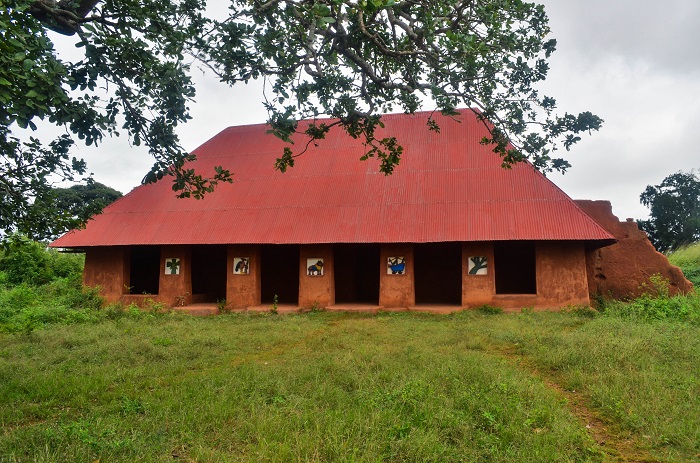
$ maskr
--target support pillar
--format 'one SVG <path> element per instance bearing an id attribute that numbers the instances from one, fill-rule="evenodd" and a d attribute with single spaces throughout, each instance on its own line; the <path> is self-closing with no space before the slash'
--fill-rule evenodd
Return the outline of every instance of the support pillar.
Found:
<path id="1" fill-rule="evenodd" d="M 101 296 L 108 302 L 117 302 L 126 291 L 126 287 L 129 281 L 129 248 L 122 246 L 90 247 L 86 249 L 83 276 L 83 285 L 90 287 L 99 287 Z"/>
<path id="2" fill-rule="evenodd" d="M 462 244 L 462 306 L 467 308 L 480 306 L 493 303 L 493 299 L 495 294 L 495 272 L 493 242 L 468 242 Z M 486 258 L 485 266 L 475 274 L 470 274 L 470 258 L 477 258 L 477 262 L 481 262 L 479 258 Z M 473 269 L 476 263 L 472 263 Z"/>
<path id="3" fill-rule="evenodd" d="M 191 266 L 190 251 L 189 247 L 178 245 L 165 245 L 161 247 L 160 260 L 160 268 L 159 287 L 157 300 L 171 306 L 181 306 L 190 304 L 192 300 Z M 172 263 L 171 259 L 179 259 L 179 268 L 178 273 L 173 274 L 172 266 L 167 266 L 168 262 Z"/>
<path id="4" fill-rule="evenodd" d="M 409 243 L 402 244 L 382 244 L 380 252 L 380 284 L 379 305 L 388 308 L 407 308 L 415 305 L 414 274 L 414 253 L 413 244 Z M 389 258 L 403 258 L 405 262 L 404 271 L 393 273 L 389 267 Z"/>
<path id="5" fill-rule="evenodd" d="M 226 299 L 227 307 L 233 309 L 243 309 L 248 307 L 261 305 L 261 280 L 260 249 L 260 245 L 229 245 L 227 252 L 227 276 Z M 247 258 L 247 270 L 246 267 L 246 262 L 242 260 Z"/>
<path id="6" fill-rule="evenodd" d="M 325 308 L 335 303 L 334 268 L 334 261 L 333 248 L 332 244 L 302 245 L 300 251 L 299 294 L 299 307 L 306 308 L 316 306 L 320 308 Z M 320 260 L 322 264 L 322 272 L 319 271 L 317 267 L 310 271 L 309 266 L 317 266 Z"/>

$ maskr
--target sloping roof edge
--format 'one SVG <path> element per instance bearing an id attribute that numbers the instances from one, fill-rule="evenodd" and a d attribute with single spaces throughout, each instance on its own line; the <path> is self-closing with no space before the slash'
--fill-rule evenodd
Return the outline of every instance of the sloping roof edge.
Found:
<path id="1" fill-rule="evenodd" d="M 234 171 L 234 183 L 219 185 L 216 191 L 201 201 L 176 198 L 167 181 L 135 188 L 91 220 L 84 229 L 70 231 L 49 246 L 68 248 L 149 244 L 169 244 L 362 243 L 535 240 L 614 242 L 614 237 L 587 214 L 557 186 L 528 163 L 521 163 L 509 169 L 502 169 L 500 158 L 479 142 L 486 130 L 470 109 L 463 109 L 458 121 L 433 112 L 385 115 L 383 136 L 396 136 L 404 151 L 401 162 L 391 177 L 378 172 L 376 160 L 359 161 L 366 147 L 339 130 L 332 130 L 325 139 L 314 146 L 285 174 L 274 171 L 274 162 L 285 145 L 267 132 L 266 123 L 226 128 L 192 152 L 198 155 L 193 167 L 209 172 L 216 164 Z M 425 124 L 431 114 L 441 126 L 440 134 L 428 131 Z"/>

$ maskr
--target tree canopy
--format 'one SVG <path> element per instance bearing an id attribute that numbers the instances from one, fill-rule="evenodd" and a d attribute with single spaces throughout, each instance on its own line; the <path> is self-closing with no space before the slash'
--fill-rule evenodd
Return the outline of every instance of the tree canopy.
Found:
<path id="1" fill-rule="evenodd" d="M 52 187 L 47 193 L 36 199 L 30 208 L 31 219 L 31 227 L 27 227 L 25 233 L 31 238 L 37 240 L 47 240 L 54 239 L 69 230 L 82 225 L 92 216 L 100 213 L 105 207 L 121 197 L 123 193 L 89 178 L 86 184 L 73 185 L 67 188 Z"/>
<path id="2" fill-rule="evenodd" d="M 666 252 L 700 240 L 700 178 L 693 172 L 678 172 L 668 176 L 658 185 L 648 185 L 640 197 L 641 203 L 650 208 L 650 219 L 638 221 L 639 227 L 648 234 L 650 240 L 659 251 Z"/>
<path id="3" fill-rule="evenodd" d="M 226 17 L 207 17 L 205 0 L 0 0 L 0 138 L 2 160 L 0 171 L 0 230 L 26 230 L 32 203 L 48 193 L 50 182 L 76 179 L 86 173 L 86 163 L 69 155 L 76 138 L 87 145 L 100 143 L 103 137 L 125 133 L 134 145 L 146 144 L 155 162 L 143 181 L 149 183 L 172 175 L 174 191 L 182 197 L 200 197 L 220 182 L 233 180 L 226 166 L 218 166 L 211 172 L 195 172 L 186 162 L 194 158 L 180 147 L 176 129 L 190 118 L 187 106 L 197 95 L 191 77 L 192 65 L 203 65 L 230 86 L 262 78 L 267 86 L 263 97 L 273 134 L 288 142 L 294 133 L 305 133 L 309 143 L 319 142 L 334 125 L 366 143 L 364 159 L 375 157 L 383 173 L 390 174 L 401 159 L 401 141 L 390 135 L 376 136 L 382 113 L 399 110 L 413 113 L 425 104 L 451 115 L 456 107 L 469 106 L 477 113 L 491 134 L 482 141 L 503 157 L 504 166 L 527 159 L 542 171 L 565 170 L 570 164 L 554 152 L 580 141 L 580 134 L 598 129 L 603 121 L 589 112 L 557 114 L 555 98 L 539 94 L 536 85 L 547 77 L 549 56 L 556 49 L 543 6 L 520 0 L 231 0 Z M 46 29 L 74 35 L 83 53 L 81 59 L 69 62 L 58 57 Z M 39 119 L 66 129 L 65 134 L 45 145 L 31 136 Z M 276 167 L 284 172 L 306 148 L 290 144 L 280 155 Z M 338 122 L 299 124 L 300 119 L 336 118 Z M 426 129 L 440 131 L 432 119 Z"/>

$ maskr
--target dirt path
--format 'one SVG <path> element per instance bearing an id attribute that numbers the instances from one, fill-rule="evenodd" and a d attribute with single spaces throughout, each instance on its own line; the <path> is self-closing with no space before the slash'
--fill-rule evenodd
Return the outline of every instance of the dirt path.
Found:
<path id="1" fill-rule="evenodd" d="M 511 349 L 499 349 L 492 352 L 505 358 L 519 368 L 525 370 L 532 375 L 538 378 L 561 398 L 572 414 L 578 418 L 591 437 L 605 454 L 604 461 L 612 463 L 658 463 L 662 461 L 649 454 L 638 441 L 631 436 L 622 435 L 597 412 L 587 406 L 591 398 L 583 391 L 568 390 L 561 385 L 562 381 L 550 373 L 543 372 L 525 357 Z"/>

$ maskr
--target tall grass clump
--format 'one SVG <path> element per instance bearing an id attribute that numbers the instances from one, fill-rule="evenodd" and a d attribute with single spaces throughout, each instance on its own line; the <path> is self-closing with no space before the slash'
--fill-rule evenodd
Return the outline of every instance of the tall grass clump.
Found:
<path id="1" fill-rule="evenodd" d="M 27 333 L 50 324 L 68 324 L 92 321 L 98 321 L 104 318 L 101 310 L 102 300 L 95 289 L 82 287 L 80 280 L 73 278 L 61 278 L 40 286 L 33 286 L 23 283 L 16 286 L 0 290 L 0 332 L 16 333 L 21 332 Z"/>
<path id="2" fill-rule="evenodd" d="M 671 263 L 681 268 L 684 274 L 693 284 L 696 288 L 700 286 L 700 242 L 679 248 L 668 255 L 668 258 Z"/>
<path id="3" fill-rule="evenodd" d="M 669 281 L 659 275 L 653 275 L 650 279 L 650 284 L 643 285 L 645 292 L 638 298 L 630 302 L 614 301 L 608 301 L 603 309 L 607 315 L 629 318 L 637 320 L 664 320 L 684 322 L 700 326 L 700 295 L 693 293 L 685 295 L 678 295 L 671 297 L 669 293 Z"/>
<path id="4" fill-rule="evenodd" d="M 32 241 L 21 235 L 11 235 L 2 242 L 0 253 L 0 332 L 29 332 L 49 324 L 84 322 L 100 318 L 98 311 L 102 305 L 102 300 L 95 289 L 82 288 L 83 255 L 65 254 L 46 249 L 44 244 Z"/>

